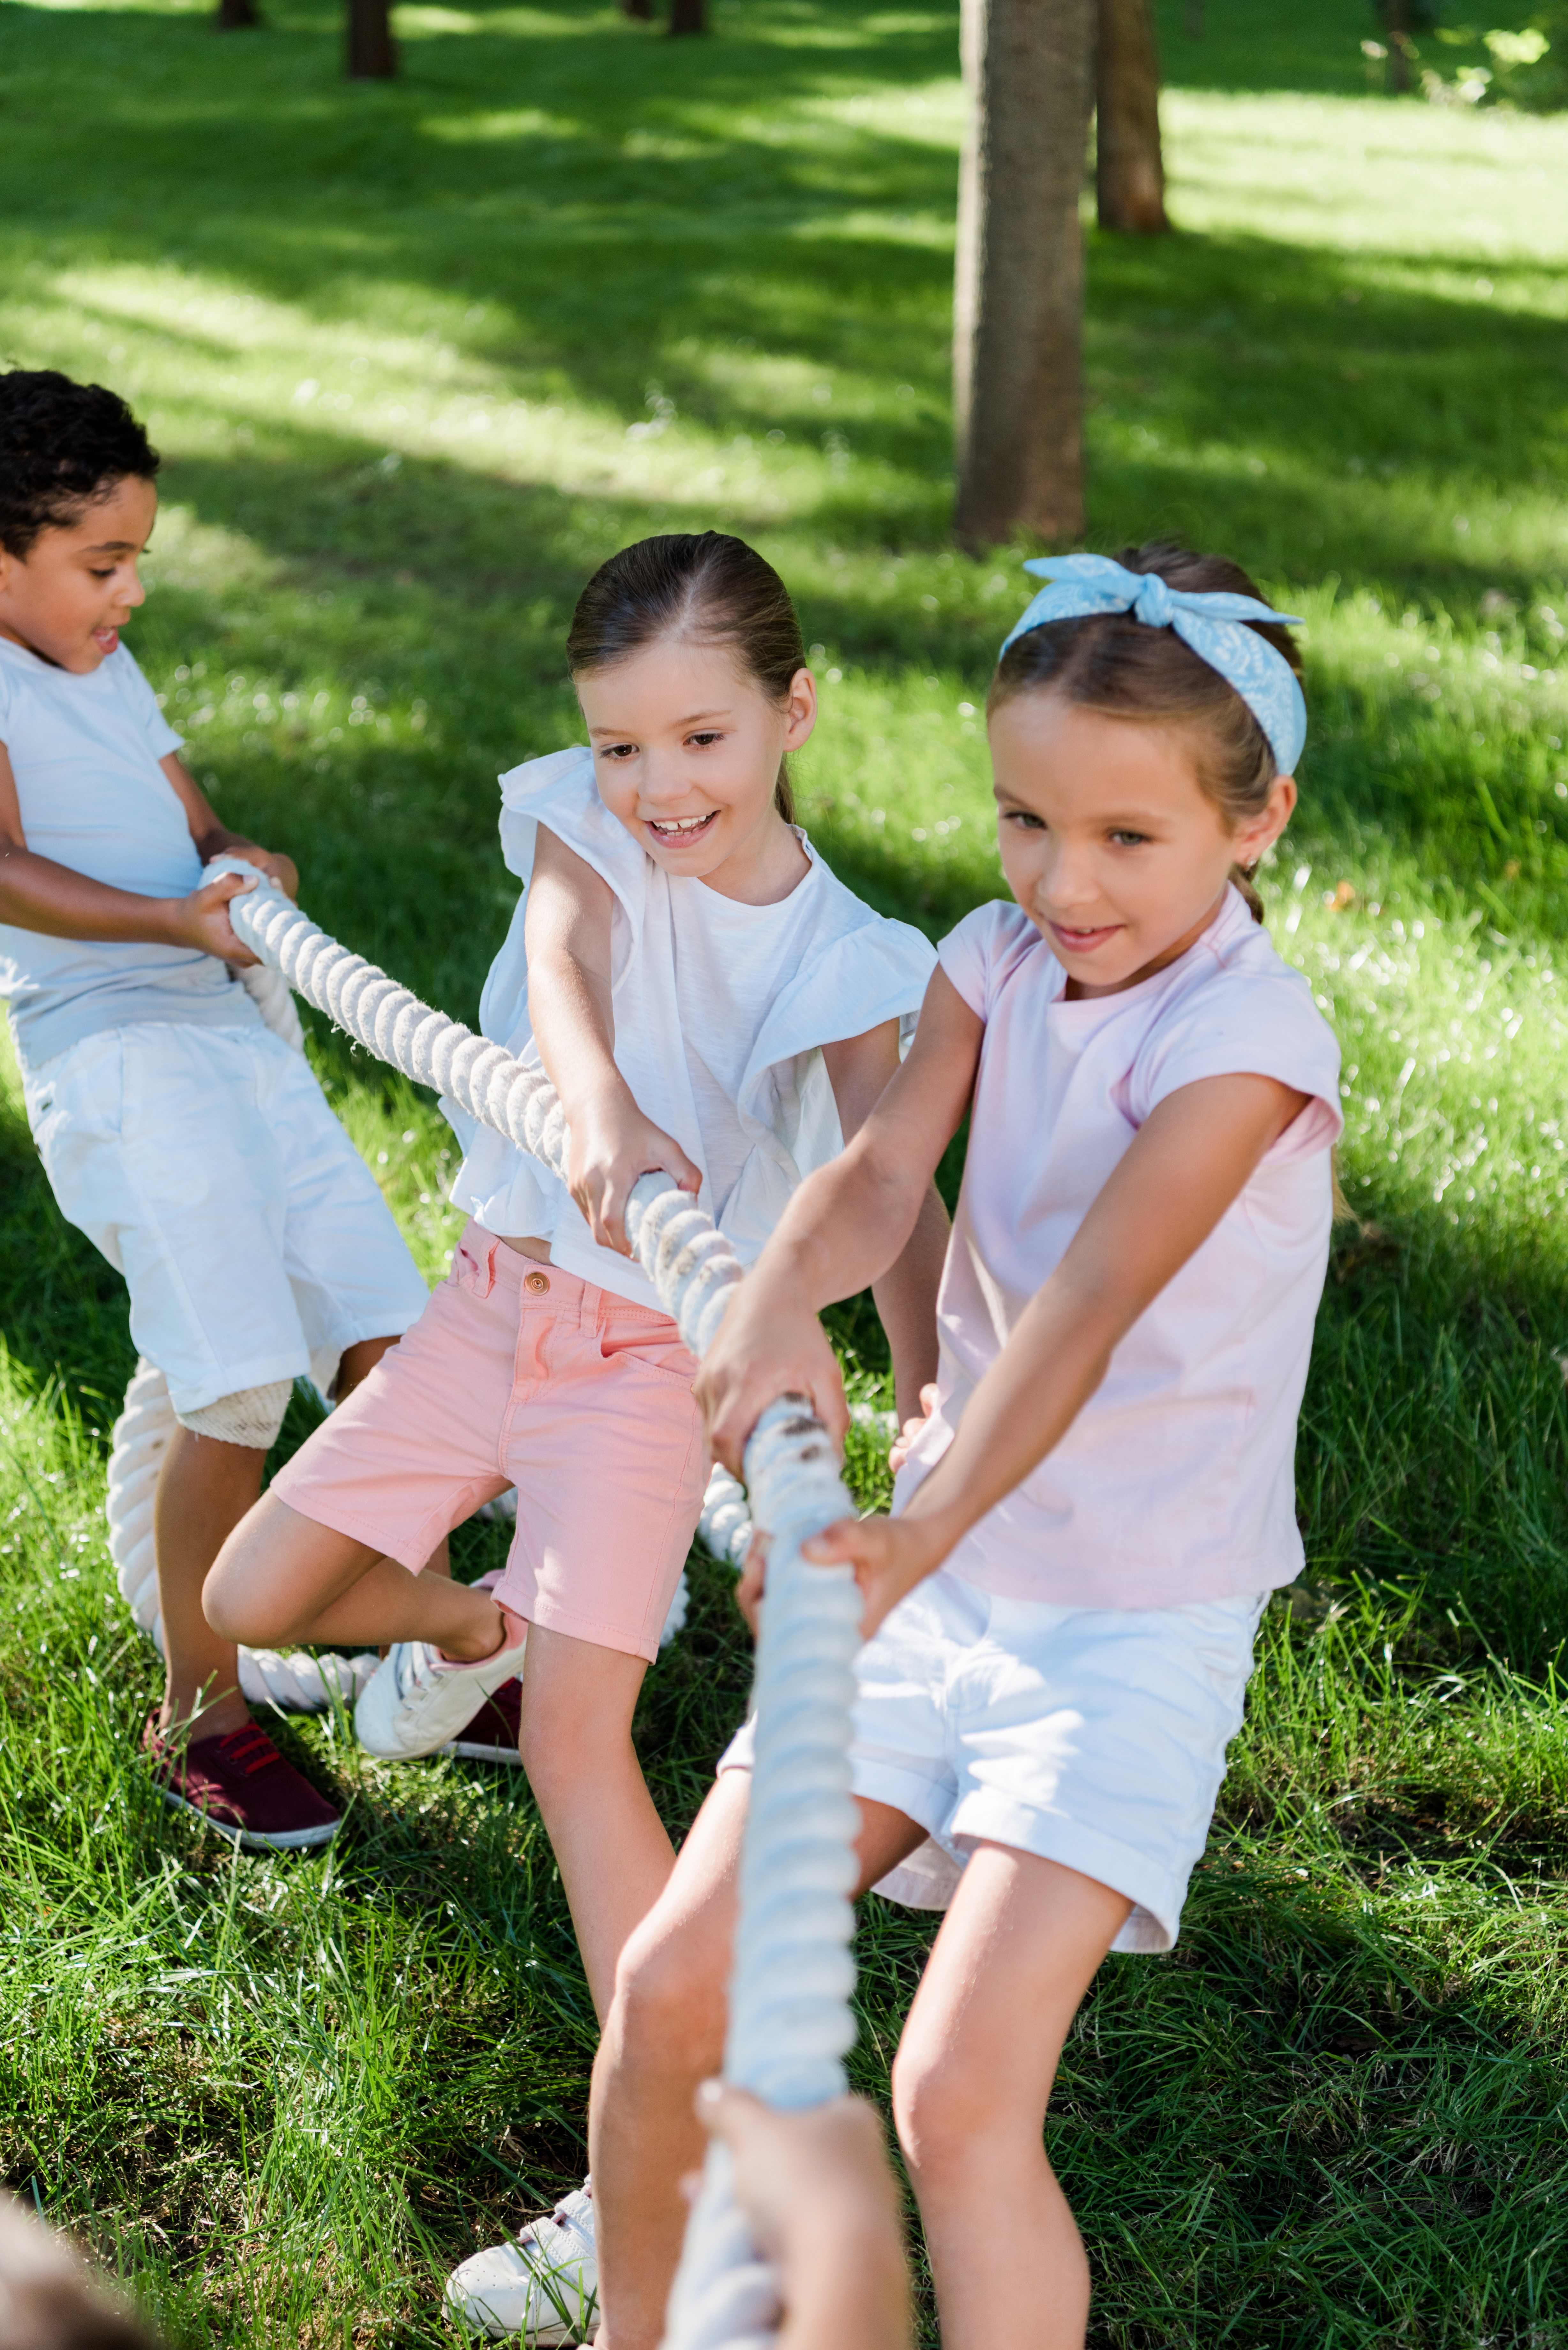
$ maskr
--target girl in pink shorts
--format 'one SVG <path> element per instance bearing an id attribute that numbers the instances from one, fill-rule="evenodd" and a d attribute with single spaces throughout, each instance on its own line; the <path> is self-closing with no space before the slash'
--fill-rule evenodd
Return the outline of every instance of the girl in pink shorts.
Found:
<path id="1" fill-rule="evenodd" d="M 673 1856 L 630 1742 L 633 1710 L 694 1533 L 708 1471 L 691 1358 L 628 1248 L 622 1218 L 631 1187 L 644 1172 L 665 1169 L 713 1214 L 744 1262 L 757 1256 L 801 1179 L 841 1150 L 896 1072 L 935 957 L 922 935 L 875 914 L 835 879 L 794 818 L 784 761 L 813 733 L 817 703 L 793 605 L 776 573 L 741 540 L 712 534 L 649 538 L 607 562 L 580 598 L 566 645 L 590 744 L 529 762 L 503 777 L 502 847 L 524 891 L 481 1001 L 483 1033 L 546 1071 L 565 1107 L 570 1139 L 569 1184 L 484 1128 L 467 1133 L 453 1196 L 472 1219 L 421 1320 L 288 1464 L 225 1546 L 205 1586 L 208 1619 L 245 1641 L 393 1644 L 356 1711 L 361 1741 L 381 1755 L 419 1756 L 451 1742 L 524 1663 L 519 1748 L 560 1866 L 597 2010 L 606 2012 L 621 1944 L 667 1881 Z M 910 1409 L 935 1366 L 935 1303 L 947 1219 L 929 1186 L 911 1240 L 876 1293 L 892 1343 L 898 1399 Z M 516 1539 L 493 1592 L 420 1571 L 453 1525 L 514 1485 Z"/>

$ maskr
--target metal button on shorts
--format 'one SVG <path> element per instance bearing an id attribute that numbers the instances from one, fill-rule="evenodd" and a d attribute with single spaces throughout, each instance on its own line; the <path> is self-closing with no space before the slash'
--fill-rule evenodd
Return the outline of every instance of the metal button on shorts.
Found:
<path id="1" fill-rule="evenodd" d="M 533 1271 L 524 1275 L 524 1285 L 532 1292 L 542 1295 L 548 1292 L 551 1284 L 548 1277 L 544 1272 Z"/>

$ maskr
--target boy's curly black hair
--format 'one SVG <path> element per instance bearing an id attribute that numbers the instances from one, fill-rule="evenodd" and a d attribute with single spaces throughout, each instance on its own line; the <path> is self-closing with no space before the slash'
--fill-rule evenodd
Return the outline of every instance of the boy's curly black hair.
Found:
<path id="1" fill-rule="evenodd" d="M 80 384 L 59 371 L 17 369 L 0 372 L 0 546 L 24 559 L 42 532 L 75 522 L 83 507 L 128 475 L 151 481 L 161 460 L 124 400 L 103 386 Z"/>

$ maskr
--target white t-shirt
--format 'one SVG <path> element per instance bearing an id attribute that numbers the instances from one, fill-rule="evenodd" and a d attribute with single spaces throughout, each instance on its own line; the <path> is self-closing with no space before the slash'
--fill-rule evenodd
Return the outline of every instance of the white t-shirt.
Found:
<path id="1" fill-rule="evenodd" d="M 529 1064 L 539 1063 L 528 1014 L 524 922 L 537 828 L 543 823 L 599 873 L 612 889 L 611 952 L 616 1061 L 643 1114 L 672 1136 L 703 1170 L 701 1201 L 747 1263 L 759 1253 L 798 1182 L 842 1149 L 842 1131 L 821 1048 L 897 1018 L 910 1034 L 936 956 L 919 931 L 877 915 L 840 883 L 801 834 L 808 868 L 785 899 L 762 908 L 728 899 L 699 880 L 665 875 L 599 800 L 590 752 L 580 748 L 530 762 L 503 776 L 502 842 L 507 866 L 525 883 L 505 942 L 493 965 L 481 1003 L 482 1032 Z M 452 1200 L 494 1233 L 545 1238 L 555 1262 L 612 1292 L 657 1307 L 657 1295 L 636 1263 L 597 1245 L 564 1184 L 538 1162 L 443 1102 L 466 1152 L 453 1186 Z"/>
<path id="2" fill-rule="evenodd" d="M 898 1482 L 900 1504 L 949 1446 L 970 1395 L 1065 1251 L 1109 1175 L 1158 1102 L 1199 1078 L 1243 1072 L 1272 1077 L 1312 1097 L 1212 1232 L 1116 1347 L 1105 1379 L 1057 1446 L 1018 1488 L 972 1529 L 946 1562 L 955 1574 L 997 1596 L 1091 1607 L 1148 1608 L 1240 1596 L 1294 1580 L 1303 1558 L 1294 1510 L 1293 1443 L 1327 1257 L 1332 1212 L 1331 1149 L 1341 1130 L 1338 1045 L 1309 992 L 1232 889 L 1203 938 L 1168 968 L 1118 994 L 1067 1001 L 1064 973 L 1030 919 L 1013 903 L 989 903 L 967 917 L 939 948 L 942 970 L 985 1024 L 965 1174 L 940 1296 L 940 1401 Z"/>
<path id="3" fill-rule="evenodd" d="M 158 763 L 182 740 L 167 723 L 134 658 L 123 643 L 87 675 L 64 671 L 0 637 L 0 733 L 16 779 L 25 840 L 29 850 L 92 879 L 137 894 L 159 898 L 184 896 L 200 884 L 201 863 L 182 804 Z M 161 944 L 75 941 L 0 923 L 0 994 L 9 998 L 13 1033 L 23 1066 L 34 1069 L 92 1033 L 145 1020 L 250 1026 L 261 1019 L 246 991 L 223 962 L 198 951 Z"/>
<path id="4" fill-rule="evenodd" d="M 670 885 L 674 970 L 681 1039 L 693 1095 L 700 1141 L 687 1146 L 704 1171 L 702 1202 L 721 1223 L 753 1151 L 737 1107 L 750 1062 L 772 1005 L 800 968 L 803 950 L 818 924 L 826 868 L 810 853 L 805 869 L 787 899 L 761 907 L 731 899 L 695 879 L 672 877 Z"/>

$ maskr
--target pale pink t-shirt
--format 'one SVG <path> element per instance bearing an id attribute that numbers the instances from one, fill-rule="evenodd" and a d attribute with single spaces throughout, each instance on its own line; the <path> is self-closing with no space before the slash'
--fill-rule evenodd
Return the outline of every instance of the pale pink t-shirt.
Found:
<path id="1" fill-rule="evenodd" d="M 946 1562 L 954 1574 L 997 1596 L 1078 1607 L 1144 1609 L 1254 1593 L 1294 1580 L 1303 1561 L 1294 1511 L 1293 1443 L 1327 1257 L 1332 1210 L 1331 1148 L 1341 1131 L 1338 1045 L 1303 978 L 1285 964 L 1233 889 L 1202 939 L 1168 968 L 1119 994 L 1065 1001 L 1064 973 L 1032 921 L 1011 901 L 978 908 L 940 946 L 940 967 L 985 1024 L 963 1183 L 940 1295 L 939 1405 L 898 1482 L 898 1508 L 949 1446 L 968 1397 L 1063 1255 L 1106 1179 L 1155 1106 L 1181 1087 L 1215 1075 L 1260 1073 L 1313 1096 L 1213 1231 L 1116 1348 L 1105 1380 L 1047 1459 L 966 1535 Z"/>

